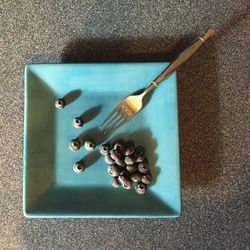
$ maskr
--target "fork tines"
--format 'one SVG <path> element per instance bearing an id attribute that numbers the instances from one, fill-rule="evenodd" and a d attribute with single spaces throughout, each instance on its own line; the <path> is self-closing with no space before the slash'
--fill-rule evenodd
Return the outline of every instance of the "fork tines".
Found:
<path id="1" fill-rule="evenodd" d="M 122 103 L 116 107 L 104 121 L 100 126 L 100 128 L 105 134 L 110 133 L 114 131 L 120 127 L 124 124 L 130 119 L 132 115 L 128 107 Z"/>

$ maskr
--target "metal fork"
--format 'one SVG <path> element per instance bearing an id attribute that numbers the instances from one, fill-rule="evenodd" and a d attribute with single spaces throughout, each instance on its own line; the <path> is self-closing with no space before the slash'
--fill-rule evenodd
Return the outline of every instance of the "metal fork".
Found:
<path id="1" fill-rule="evenodd" d="M 120 103 L 111 113 L 104 121 L 100 126 L 100 129 L 106 134 L 110 133 L 114 131 L 123 125 L 135 116 L 142 108 L 142 101 L 145 96 L 146 95 L 155 88 L 182 64 L 188 60 L 198 49 L 210 36 L 214 35 L 215 31 L 213 28 L 208 28 L 207 31 L 200 36 L 187 48 L 170 64 L 168 66 L 161 74 L 154 79 L 151 83 L 141 94 L 129 96 Z"/>

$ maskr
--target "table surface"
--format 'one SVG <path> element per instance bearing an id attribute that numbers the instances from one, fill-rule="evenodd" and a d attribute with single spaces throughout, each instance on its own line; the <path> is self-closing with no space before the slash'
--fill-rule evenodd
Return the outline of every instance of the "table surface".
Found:
<path id="1" fill-rule="evenodd" d="M 247 0 L 232 1 L 228 0 L 216 1 L 207 0 L 181 1 L 152 1 L 148 0 L 136 1 L 109 0 L 105 1 L 90 0 L 52 1 L 10 1 L 2 0 L 0 4 L 0 162 L 0 176 L 0 249 L 184 249 L 246 249 L 249 244 L 247 229 L 249 225 L 248 181 L 249 173 L 249 118 L 250 113 L 249 88 L 249 35 L 249 15 L 247 18 Z M 179 127 L 180 135 L 183 213 L 179 219 L 25 219 L 22 212 L 22 176 L 23 110 L 24 106 L 23 85 L 24 64 L 31 63 L 110 62 L 161 61 L 170 61 L 198 35 L 210 25 L 216 27 L 217 35 L 205 44 L 189 61 L 178 70 Z"/>

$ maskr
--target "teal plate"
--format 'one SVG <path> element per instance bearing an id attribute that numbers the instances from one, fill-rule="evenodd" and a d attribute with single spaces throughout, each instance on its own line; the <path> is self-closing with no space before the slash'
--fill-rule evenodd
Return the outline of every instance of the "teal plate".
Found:
<path id="1" fill-rule="evenodd" d="M 76 152 L 69 151 L 68 144 L 70 140 L 79 136 L 94 135 L 96 129 L 112 110 L 118 104 L 127 96 L 136 91 L 144 88 L 166 67 L 167 63 L 104 63 L 100 64 L 45 64 L 27 65 L 25 69 L 25 108 L 24 141 L 23 210 L 26 217 L 78 218 L 84 217 L 129 218 L 156 217 L 160 218 L 179 217 L 181 210 L 178 129 L 177 98 L 176 73 L 172 74 L 152 95 L 145 108 L 133 119 L 113 134 L 109 139 L 121 138 L 134 141 L 136 146 L 144 146 L 153 176 L 153 180 L 147 193 L 143 195 L 139 195 L 133 190 L 116 189 L 111 186 L 111 178 L 108 174 L 106 165 L 98 150 L 90 153 L 82 148 Z M 88 167 L 82 174 L 76 174 L 72 169 L 72 164 L 82 158 Z M 72 118 L 83 114 L 86 123 L 82 128 L 78 129 L 72 126 Z M 55 98 L 64 96 L 68 104 L 64 109 L 60 110 L 54 107 Z"/>

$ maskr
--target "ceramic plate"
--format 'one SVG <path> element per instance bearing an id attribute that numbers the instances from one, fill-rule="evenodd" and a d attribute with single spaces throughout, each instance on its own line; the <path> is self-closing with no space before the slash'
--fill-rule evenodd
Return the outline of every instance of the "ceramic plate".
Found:
<path id="1" fill-rule="evenodd" d="M 107 166 L 98 151 L 89 152 L 82 148 L 76 152 L 69 151 L 68 143 L 72 139 L 78 137 L 97 136 L 97 128 L 112 110 L 117 105 L 127 96 L 136 91 L 144 88 L 166 67 L 167 63 L 99 63 L 95 64 L 45 64 L 27 65 L 25 69 L 25 115 L 24 148 L 24 191 L 23 200 L 24 216 L 29 217 L 61 217 L 65 218 L 82 217 L 178 217 L 181 211 L 180 192 L 180 178 L 178 132 L 177 97 L 176 77 L 175 72 L 155 90 L 145 108 L 133 119 L 117 131 L 108 139 L 113 141 L 117 138 L 134 141 L 135 145 L 144 147 L 152 171 L 153 181 L 145 195 L 139 195 L 133 190 L 116 189 L 111 186 L 111 178 L 107 172 Z M 72 169 L 72 165 L 82 158 L 88 167 L 82 174 L 76 174 Z M 81 114 L 86 124 L 81 128 L 72 127 L 72 119 Z M 54 107 L 55 98 L 64 96 L 67 104 L 65 108 L 60 110 Z"/>

